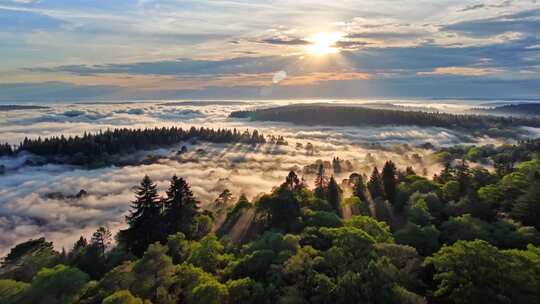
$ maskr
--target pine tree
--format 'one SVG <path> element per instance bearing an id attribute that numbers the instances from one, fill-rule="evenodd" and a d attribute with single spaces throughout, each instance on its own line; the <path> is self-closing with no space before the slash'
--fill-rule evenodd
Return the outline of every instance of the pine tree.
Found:
<path id="1" fill-rule="evenodd" d="M 341 196 L 342 191 L 341 189 L 335 180 L 333 176 L 329 180 L 327 188 L 327 200 L 334 208 L 336 212 L 339 212 L 340 208 Z"/>
<path id="2" fill-rule="evenodd" d="M 386 162 L 383 168 L 382 173 L 382 180 L 384 191 L 386 198 L 389 202 L 393 204 L 395 200 L 397 182 L 396 177 L 396 166 L 391 160 Z"/>
<path id="3" fill-rule="evenodd" d="M 291 170 L 287 176 L 285 181 L 286 182 L 281 185 L 292 191 L 294 191 L 302 187 L 302 184 L 300 180 L 295 172 Z"/>
<path id="4" fill-rule="evenodd" d="M 188 239 L 193 239 L 196 231 L 196 218 L 199 214 L 198 203 L 193 194 L 188 184 L 183 178 L 179 178 L 175 175 L 171 180 L 170 186 L 166 193 L 167 197 L 163 200 L 164 206 L 164 220 L 168 234 L 173 234 L 181 231 Z"/>
<path id="5" fill-rule="evenodd" d="M 366 190 L 366 186 L 364 180 L 364 178 L 359 174 L 355 174 L 354 178 L 353 191 L 353 195 L 359 198 L 361 201 L 366 202 L 365 192 Z"/>
<path id="6" fill-rule="evenodd" d="M 384 197 L 384 192 L 382 183 L 382 179 L 377 167 L 374 167 L 371 177 L 367 184 L 367 187 L 371 195 L 374 199 L 380 197 Z"/>
<path id="7" fill-rule="evenodd" d="M 128 229 L 123 231 L 122 235 L 126 243 L 126 247 L 136 255 L 141 256 L 149 245 L 164 238 L 164 232 L 162 228 L 161 213 L 161 204 L 157 191 L 157 187 L 151 180 L 149 176 L 145 176 L 140 185 L 136 190 L 136 198 L 132 205 L 132 209 L 126 219 L 129 225 Z"/>
<path id="8" fill-rule="evenodd" d="M 228 206 L 229 202 L 231 202 L 233 196 L 230 190 L 228 189 L 224 189 L 216 199 L 215 198 L 214 204 L 218 207 Z"/>
<path id="9" fill-rule="evenodd" d="M 465 159 L 462 159 L 460 163 L 456 166 L 455 171 L 456 179 L 460 186 L 460 191 L 461 195 L 465 195 L 470 190 L 471 184 L 471 175 L 469 167 Z"/>
<path id="10" fill-rule="evenodd" d="M 91 245 L 96 247 L 102 256 L 104 256 L 107 249 L 112 243 L 112 234 L 111 232 L 108 228 L 101 226 L 93 233 L 91 241 Z"/>
<path id="11" fill-rule="evenodd" d="M 86 248 L 88 245 L 88 241 L 82 235 L 75 243 L 73 247 L 72 252 L 74 251 L 78 251 L 78 250 Z"/>
<path id="12" fill-rule="evenodd" d="M 325 170 L 323 165 L 322 162 L 319 166 L 315 181 L 315 187 L 314 192 L 316 197 L 323 199 L 326 197 L 326 193 L 327 181 L 325 175 Z"/>

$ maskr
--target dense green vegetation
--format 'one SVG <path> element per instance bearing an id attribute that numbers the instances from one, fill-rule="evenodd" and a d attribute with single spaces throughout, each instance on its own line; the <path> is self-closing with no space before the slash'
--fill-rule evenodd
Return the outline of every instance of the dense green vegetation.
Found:
<path id="1" fill-rule="evenodd" d="M 390 160 L 380 169 L 374 168 L 368 180 L 356 172 L 339 184 L 320 164 L 312 190 L 292 170 L 279 187 L 251 202 L 243 195 L 231 206 L 231 191 L 224 191 L 212 205 L 213 211 L 204 210 L 184 178 L 173 176 L 163 196 L 149 177 L 145 176 L 135 191 L 135 198 L 126 219 L 127 228 L 119 232 L 114 243 L 109 229 L 100 226 L 89 241 L 82 236 L 69 251 L 56 252 L 52 244 L 44 239 L 31 240 L 15 246 L 3 260 L 0 269 L 0 303 L 343 303 L 540 303 L 540 159 L 537 154 L 538 141 L 526 141 L 513 146 L 491 147 L 457 147 L 445 149 L 434 154 L 444 163 L 444 169 L 432 178 L 418 175 L 410 168 L 399 168 Z M 520 155 L 509 160 L 512 164 L 493 162 L 501 154 Z M 226 218 L 217 228 L 219 214 L 225 214 Z M 472 161 L 486 166 L 472 166 Z"/>
<path id="2" fill-rule="evenodd" d="M 26 138 L 15 148 L 7 144 L 0 144 L 0 156 L 11 155 L 24 151 L 45 157 L 47 162 L 64 163 L 78 165 L 92 165 L 93 167 L 110 164 L 112 155 L 125 155 L 140 150 L 146 150 L 165 147 L 189 140 L 198 140 L 216 143 L 235 143 L 258 144 L 267 142 L 265 137 L 256 130 L 240 132 L 235 129 L 231 130 L 226 129 L 196 128 L 184 129 L 176 127 L 147 129 L 126 129 L 128 128 L 100 131 L 96 133 L 86 133 L 82 136 L 66 137 L 62 135 L 57 137 L 30 139 Z M 273 141 L 284 141 L 281 136 Z"/>
<path id="3" fill-rule="evenodd" d="M 303 104 L 305 105 L 292 105 L 247 111 L 239 111 L 231 113 L 230 117 L 241 118 L 247 118 L 257 121 L 270 121 L 289 122 L 298 124 L 313 125 L 355 126 L 378 125 L 411 125 L 431 127 L 438 127 L 488 132 L 497 136 L 497 131 L 522 126 L 540 127 L 540 121 L 535 119 L 481 115 L 463 115 L 433 112 L 390 110 L 392 109 L 379 109 L 359 106 L 325 105 Z"/>

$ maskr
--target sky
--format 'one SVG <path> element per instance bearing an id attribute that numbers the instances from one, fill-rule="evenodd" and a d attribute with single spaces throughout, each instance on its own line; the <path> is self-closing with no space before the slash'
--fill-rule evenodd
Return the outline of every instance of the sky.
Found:
<path id="1" fill-rule="evenodd" d="M 530 99 L 540 98 L 540 2 L 536 0 L 420 1 L 366 0 L 362 1 L 340 0 L 329 1 L 315 0 L 212 0 L 0 0 L 0 102 L 28 101 L 32 102 L 90 100 L 206 98 L 272 99 L 317 98 L 444 98 Z"/>

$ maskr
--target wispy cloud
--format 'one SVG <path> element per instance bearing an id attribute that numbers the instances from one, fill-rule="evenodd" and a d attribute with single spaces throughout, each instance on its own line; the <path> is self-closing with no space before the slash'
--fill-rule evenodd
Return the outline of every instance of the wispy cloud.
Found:
<path id="1" fill-rule="evenodd" d="M 439 67 L 429 72 L 418 72 L 417 75 L 445 75 L 468 76 L 482 76 L 500 74 L 504 72 L 500 69 L 486 68 L 464 67 Z"/>

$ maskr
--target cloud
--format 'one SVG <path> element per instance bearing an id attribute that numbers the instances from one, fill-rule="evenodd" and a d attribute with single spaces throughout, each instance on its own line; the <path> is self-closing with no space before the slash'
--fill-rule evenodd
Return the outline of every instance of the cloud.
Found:
<path id="1" fill-rule="evenodd" d="M 275 37 L 271 38 L 268 38 L 260 40 L 259 42 L 268 44 L 279 45 L 280 45 L 301 46 L 310 44 L 310 42 L 306 40 L 298 38 L 286 38 Z"/>
<path id="2" fill-rule="evenodd" d="M 467 6 L 462 9 L 458 10 L 458 12 L 464 12 L 471 11 L 483 8 L 487 7 L 486 6 L 486 5 L 482 3 L 478 4 L 472 5 Z"/>
<path id="3" fill-rule="evenodd" d="M 489 4 L 481 3 L 470 5 L 458 10 L 458 12 L 464 12 L 473 11 L 486 8 L 503 8 L 508 7 L 515 1 L 511 0 L 507 0 L 497 4 Z"/>
<path id="4" fill-rule="evenodd" d="M 127 64 L 76 65 L 61 66 L 54 68 L 28 68 L 27 71 L 42 72 L 65 72 L 82 75 L 107 74 L 113 74 L 117 73 L 128 74 L 174 75 L 226 75 L 244 73 L 252 74 L 257 73 L 267 73 L 275 71 L 279 67 L 284 67 L 290 65 L 299 58 L 295 56 L 265 56 L 261 57 L 241 57 L 219 60 L 206 60 L 180 59 L 171 61 L 142 62 Z"/>
<path id="5" fill-rule="evenodd" d="M 540 28 L 540 9 L 531 9 L 511 14 L 507 14 L 495 17 L 483 19 L 479 19 L 459 22 L 441 27 L 443 31 L 456 32 L 475 37 L 483 37 L 499 35 L 509 32 L 517 32 L 539 38 Z"/>
<path id="6" fill-rule="evenodd" d="M 504 72 L 498 69 L 488 68 L 462 67 L 437 67 L 433 71 L 429 72 L 418 72 L 417 75 L 444 75 L 467 76 L 482 76 L 498 74 Z"/>

